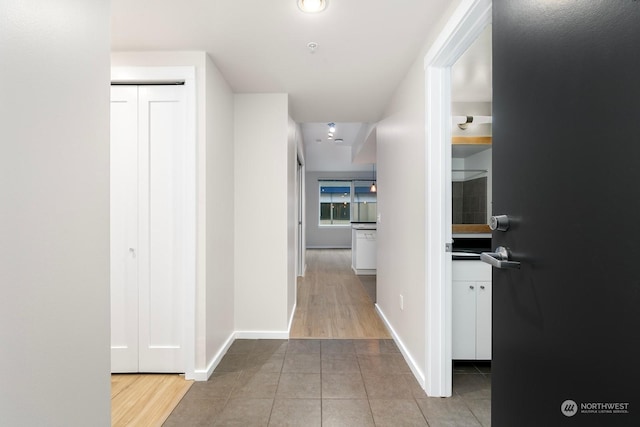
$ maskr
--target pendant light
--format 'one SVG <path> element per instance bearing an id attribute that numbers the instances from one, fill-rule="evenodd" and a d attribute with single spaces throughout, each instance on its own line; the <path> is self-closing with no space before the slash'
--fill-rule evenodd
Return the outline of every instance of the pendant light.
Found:
<path id="1" fill-rule="evenodd" d="M 377 188 L 375 182 L 375 163 L 372 164 L 373 174 L 373 180 L 369 190 L 371 193 L 375 193 L 377 192 Z"/>

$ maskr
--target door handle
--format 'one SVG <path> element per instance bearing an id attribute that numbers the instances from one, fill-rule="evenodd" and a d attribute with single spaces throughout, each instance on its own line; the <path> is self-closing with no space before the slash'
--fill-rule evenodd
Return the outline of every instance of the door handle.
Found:
<path id="1" fill-rule="evenodd" d="M 509 261 L 509 251 L 504 247 L 500 246 L 496 248 L 495 252 L 491 252 L 489 253 L 485 252 L 480 254 L 480 259 L 484 262 L 489 264 L 494 267 L 501 269 L 520 269 L 520 262 L 513 261 Z"/>

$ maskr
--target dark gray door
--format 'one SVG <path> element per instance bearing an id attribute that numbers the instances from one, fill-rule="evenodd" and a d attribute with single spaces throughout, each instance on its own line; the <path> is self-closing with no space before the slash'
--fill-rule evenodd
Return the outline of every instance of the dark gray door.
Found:
<path id="1" fill-rule="evenodd" d="M 493 231 L 493 245 L 510 248 L 512 260 L 522 262 L 519 270 L 493 268 L 493 325 L 492 426 L 640 426 L 640 0 L 494 0 L 493 39 L 494 104 L 493 151 L 493 213 L 509 215 L 511 222 L 508 231 Z"/>

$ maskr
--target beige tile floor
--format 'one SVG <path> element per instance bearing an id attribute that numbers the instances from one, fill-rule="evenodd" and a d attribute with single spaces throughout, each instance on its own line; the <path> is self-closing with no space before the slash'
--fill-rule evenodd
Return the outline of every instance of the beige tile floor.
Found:
<path id="1" fill-rule="evenodd" d="M 350 427 L 367 426 L 490 426 L 490 367 L 476 364 L 455 365 L 454 370 L 454 396 L 450 398 L 429 398 L 419 386 L 393 341 L 384 339 L 340 340 L 236 340 L 208 381 L 195 383 L 166 421 L 165 426 L 346 426 Z"/>

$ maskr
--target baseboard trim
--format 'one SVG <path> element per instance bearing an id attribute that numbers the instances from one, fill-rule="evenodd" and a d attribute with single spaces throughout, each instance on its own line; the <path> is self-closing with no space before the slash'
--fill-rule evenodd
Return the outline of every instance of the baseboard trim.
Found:
<path id="1" fill-rule="evenodd" d="M 294 318 L 295 313 L 297 306 L 297 302 L 295 302 L 292 310 L 288 325 L 288 334 L 287 338 L 288 340 L 289 336 Z M 296 294 L 296 298 L 297 300 L 297 296 Z"/>
<path id="2" fill-rule="evenodd" d="M 232 332 L 221 348 L 216 354 L 208 365 L 205 370 L 194 370 L 194 378 L 187 378 L 197 381 L 207 381 L 210 377 L 230 347 L 236 339 L 236 332 Z"/>
<path id="3" fill-rule="evenodd" d="M 418 366 L 408 350 L 390 323 L 382 310 L 378 304 L 375 305 L 376 310 L 390 332 L 393 338 L 400 350 L 404 358 L 415 377 L 418 382 L 423 390 L 425 389 L 426 385 L 426 380 L 424 374 Z"/>
<path id="4" fill-rule="evenodd" d="M 289 339 L 289 331 L 236 331 L 235 336 L 236 339 Z"/>
<path id="5" fill-rule="evenodd" d="M 185 378 L 188 379 L 192 379 L 196 381 L 207 381 L 211 376 L 218 365 L 233 343 L 237 339 L 289 339 L 289 331 L 234 331 L 227 339 L 223 345 L 210 362 L 205 370 L 195 370 L 194 373 L 193 378 Z M 289 327 L 290 327 L 294 316 L 292 315 Z"/>
<path id="6" fill-rule="evenodd" d="M 342 246 L 336 245 L 330 245 L 324 246 L 320 245 L 318 246 L 314 245 L 312 246 L 307 246 L 307 249 L 351 249 L 351 245 Z"/>

